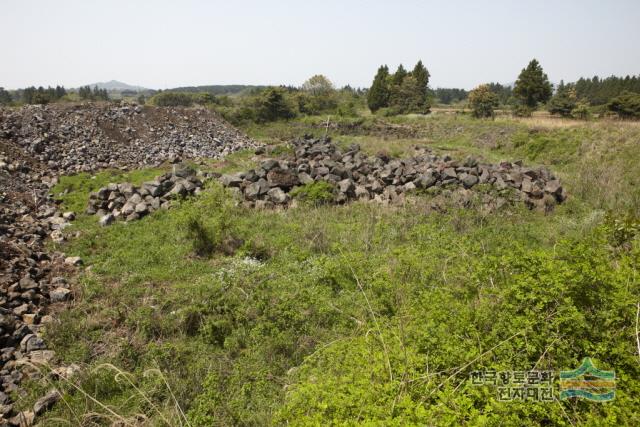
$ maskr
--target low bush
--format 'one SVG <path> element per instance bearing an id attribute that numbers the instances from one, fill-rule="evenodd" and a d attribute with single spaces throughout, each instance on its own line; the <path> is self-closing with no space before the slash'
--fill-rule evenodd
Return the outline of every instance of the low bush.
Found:
<path id="1" fill-rule="evenodd" d="M 477 87 L 469 93 L 468 98 L 469 104 L 472 110 L 473 116 L 477 118 L 493 118 L 495 115 L 494 110 L 498 107 L 499 103 L 498 96 L 490 89 L 489 85 L 485 84 Z"/>
<path id="2" fill-rule="evenodd" d="M 622 118 L 640 118 L 640 94 L 629 92 L 625 92 L 613 99 L 607 105 L 609 110 L 617 114 Z"/>
<path id="3" fill-rule="evenodd" d="M 512 112 L 515 117 L 531 117 L 533 113 L 534 110 L 532 108 L 522 104 L 517 104 L 519 105 L 515 105 L 512 109 Z"/>
<path id="4" fill-rule="evenodd" d="M 174 107 L 178 106 L 187 107 L 194 105 L 194 95 L 189 93 L 169 92 L 162 92 L 152 97 L 149 101 L 152 105 L 163 107 Z"/>
<path id="5" fill-rule="evenodd" d="M 304 202 L 315 205 L 327 204 L 334 200 L 335 197 L 334 188 L 330 183 L 323 181 L 315 181 L 296 188 L 291 191 L 291 196 Z"/>

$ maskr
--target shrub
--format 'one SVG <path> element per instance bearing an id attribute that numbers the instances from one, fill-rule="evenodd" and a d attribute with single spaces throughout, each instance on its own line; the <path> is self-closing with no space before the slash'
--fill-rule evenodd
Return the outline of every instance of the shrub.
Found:
<path id="1" fill-rule="evenodd" d="M 626 91 L 609 102 L 608 107 L 609 110 L 616 113 L 619 117 L 626 118 L 636 118 L 640 117 L 640 94 Z"/>
<path id="2" fill-rule="evenodd" d="M 238 239 L 234 212 L 232 204 L 227 195 L 219 186 L 215 186 L 195 199 L 186 201 L 182 212 L 183 216 L 179 219 L 179 225 L 185 239 L 190 243 L 192 251 L 197 257 L 208 257 L 216 253 L 231 255 L 244 243 L 242 239 Z M 201 213 L 206 211 L 207 215 Z"/>
<path id="3" fill-rule="evenodd" d="M 258 121 L 265 122 L 276 121 L 282 119 L 290 119 L 295 117 L 296 113 L 286 98 L 285 89 L 274 87 L 266 90 L 257 98 L 255 108 L 256 106 L 256 117 Z"/>
<path id="4" fill-rule="evenodd" d="M 571 116 L 574 118 L 582 120 L 587 120 L 591 117 L 591 113 L 590 108 L 588 103 L 580 101 L 576 104 L 575 108 L 571 111 Z"/>
<path id="5" fill-rule="evenodd" d="M 330 183 L 323 181 L 317 181 L 306 184 L 291 191 L 291 196 L 307 203 L 310 203 L 316 205 L 327 204 L 334 200 L 334 188 Z"/>
<path id="6" fill-rule="evenodd" d="M 333 92 L 321 93 L 315 95 L 307 93 L 301 93 L 297 95 L 297 99 L 298 109 L 301 113 L 311 115 L 318 115 L 318 114 L 334 112 L 338 106 L 334 90 Z"/>
<path id="7" fill-rule="evenodd" d="M 497 95 L 491 91 L 489 85 L 485 84 L 479 86 L 470 92 L 468 97 L 473 116 L 477 118 L 483 118 L 494 117 L 494 110 L 498 105 L 499 103 Z"/>
<path id="8" fill-rule="evenodd" d="M 215 110 L 219 112 L 226 120 L 235 125 L 240 125 L 248 123 L 257 121 L 256 109 L 249 106 L 243 105 L 238 107 L 234 106 L 229 106 L 215 107 Z"/>
<path id="9" fill-rule="evenodd" d="M 517 117 L 531 117 L 534 110 L 526 105 L 520 104 L 514 106 L 512 111 L 514 116 Z"/>
<path id="10" fill-rule="evenodd" d="M 632 213 L 628 213 L 623 216 L 614 215 L 611 213 L 607 213 L 604 223 L 604 228 L 608 236 L 609 242 L 613 247 L 620 247 L 624 245 L 628 245 L 640 232 L 640 217 Z"/>
<path id="11" fill-rule="evenodd" d="M 578 102 L 575 89 L 571 86 L 565 86 L 562 82 L 556 94 L 550 99 L 548 111 L 552 114 L 558 114 L 564 117 L 570 117 Z"/>
<path id="12" fill-rule="evenodd" d="M 187 219 L 185 226 L 185 230 L 186 238 L 191 242 L 194 253 L 198 256 L 205 257 L 212 255 L 215 250 L 216 246 L 213 238 L 200 219 L 192 217 Z"/>
<path id="13" fill-rule="evenodd" d="M 162 107 L 172 107 L 179 106 L 188 107 L 193 105 L 193 97 L 191 94 L 176 92 L 163 92 L 158 94 L 151 98 L 150 102 L 154 105 Z"/>
<path id="14" fill-rule="evenodd" d="M 338 104 L 337 113 L 339 115 L 345 117 L 355 117 L 358 115 L 355 101 L 351 100 L 343 102 L 342 102 Z"/>

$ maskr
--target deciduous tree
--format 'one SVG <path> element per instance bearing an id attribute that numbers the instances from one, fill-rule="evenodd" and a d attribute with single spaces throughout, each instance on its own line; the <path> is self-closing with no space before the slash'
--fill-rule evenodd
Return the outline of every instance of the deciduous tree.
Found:
<path id="1" fill-rule="evenodd" d="M 468 97 L 469 103 L 473 116 L 477 118 L 483 118 L 494 117 L 494 110 L 499 104 L 498 96 L 493 92 L 488 84 L 484 84 L 477 87 L 470 92 Z"/>
<path id="2" fill-rule="evenodd" d="M 302 90 L 314 96 L 325 95 L 332 93 L 335 89 L 333 84 L 326 76 L 322 75 L 314 75 L 302 84 Z"/>

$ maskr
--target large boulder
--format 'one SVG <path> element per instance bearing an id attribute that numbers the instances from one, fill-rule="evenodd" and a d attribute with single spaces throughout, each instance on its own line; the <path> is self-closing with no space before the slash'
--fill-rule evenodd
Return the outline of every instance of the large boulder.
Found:
<path id="1" fill-rule="evenodd" d="M 267 174 L 267 181 L 271 187 L 280 187 L 285 189 L 289 189 L 299 184 L 298 176 L 293 172 L 289 170 L 277 169 L 271 169 Z"/>
<path id="2" fill-rule="evenodd" d="M 281 189 L 277 187 L 273 188 L 271 188 L 267 193 L 269 200 L 275 204 L 280 205 L 286 203 L 288 199 L 288 195 Z"/>

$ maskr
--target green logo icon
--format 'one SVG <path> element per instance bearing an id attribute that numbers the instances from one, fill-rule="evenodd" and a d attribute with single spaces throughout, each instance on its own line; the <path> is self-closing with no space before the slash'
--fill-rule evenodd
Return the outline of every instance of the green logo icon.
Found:
<path id="1" fill-rule="evenodd" d="M 568 371 L 560 371 L 560 399 L 577 398 L 582 398 L 599 402 L 612 401 L 615 397 L 615 392 L 616 380 L 614 371 L 605 371 L 597 369 L 594 365 L 591 359 L 587 357 L 583 359 L 582 363 L 577 369 Z"/>

